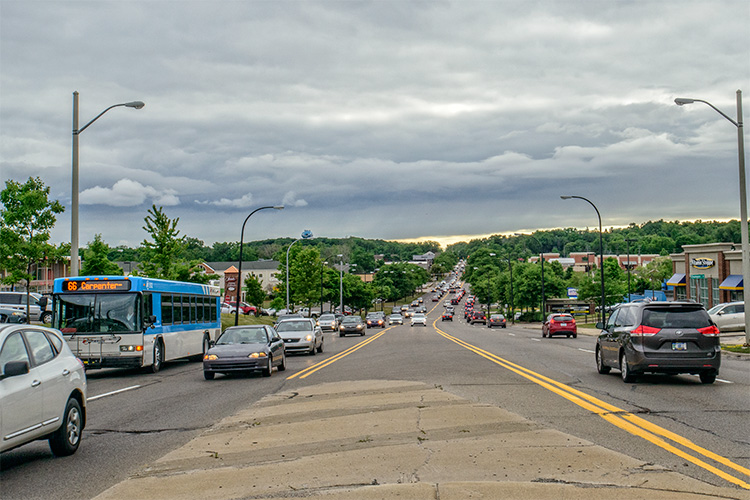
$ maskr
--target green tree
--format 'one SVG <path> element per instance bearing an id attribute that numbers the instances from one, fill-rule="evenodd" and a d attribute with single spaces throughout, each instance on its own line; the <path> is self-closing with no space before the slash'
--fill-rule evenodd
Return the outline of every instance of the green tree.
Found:
<path id="1" fill-rule="evenodd" d="M 184 255 L 188 240 L 186 236 L 180 236 L 177 227 L 180 218 L 171 219 L 164 213 L 162 207 L 153 206 L 148 211 L 148 216 L 144 219 L 146 224 L 143 228 L 151 237 L 153 241 L 143 240 L 142 245 L 143 250 L 140 273 L 147 277 L 204 283 L 217 276 L 205 274 L 200 266 L 198 260 L 186 260 Z"/>
<path id="2" fill-rule="evenodd" d="M 11 286 L 25 279 L 27 294 L 26 303 L 28 311 L 30 306 L 29 289 L 32 266 L 44 260 L 46 256 L 55 254 L 55 248 L 49 244 L 50 232 L 56 221 L 56 214 L 64 212 L 64 207 L 57 201 L 49 200 L 50 188 L 45 186 L 42 179 L 30 177 L 24 184 L 11 180 L 6 181 L 6 187 L 0 194 L 0 202 L 3 206 L 0 210 L 0 255 L 6 256 L 0 262 L 0 268 L 8 272 L 2 282 Z"/>
<path id="3" fill-rule="evenodd" d="M 257 311 L 259 312 L 267 295 L 262 286 L 261 282 L 254 276 L 250 275 L 245 280 L 244 284 L 246 293 L 245 296 L 247 301 L 252 305 L 256 306 Z"/>
<path id="4" fill-rule="evenodd" d="M 107 257 L 110 249 L 107 244 L 103 242 L 101 234 L 96 234 L 93 242 L 90 242 L 88 247 L 84 252 L 84 258 L 81 272 L 81 276 L 103 275 L 122 275 L 123 273 L 119 266 L 112 262 Z"/>

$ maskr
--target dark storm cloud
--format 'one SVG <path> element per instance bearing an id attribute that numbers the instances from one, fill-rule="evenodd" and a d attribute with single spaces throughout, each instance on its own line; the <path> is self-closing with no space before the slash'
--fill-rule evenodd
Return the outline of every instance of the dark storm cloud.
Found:
<path id="1" fill-rule="evenodd" d="M 597 221 L 590 207 L 560 200 L 560 194 L 580 194 L 596 202 L 609 226 L 656 219 L 738 218 L 735 128 L 705 106 L 676 107 L 672 101 L 677 96 L 704 98 L 733 115 L 735 89 L 748 87 L 750 52 L 735 39 L 750 22 L 750 8 L 745 1 L 697 2 L 266 2 L 33 2 L 6 0 L 0 4 L 1 177 L 20 180 L 39 174 L 63 203 L 70 205 L 70 143 L 72 91 L 81 91 L 81 124 L 111 104 L 139 99 L 147 103 L 143 110 L 116 108 L 81 135 L 81 242 L 100 232 L 109 244 L 138 244 L 145 236 L 140 227 L 150 204 L 162 205 L 169 217 L 180 217 L 181 232 L 208 242 L 237 240 L 242 219 L 256 206 L 284 203 L 289 210 L 253 219 L 253 237 L 289 236 L 309 227 L 317 235 L 398 238 L 489 233 L 562 226 L 593 227 Z M 68 212 L 60 217 L 54 236 L 59 241 L 68 240 Z"/>

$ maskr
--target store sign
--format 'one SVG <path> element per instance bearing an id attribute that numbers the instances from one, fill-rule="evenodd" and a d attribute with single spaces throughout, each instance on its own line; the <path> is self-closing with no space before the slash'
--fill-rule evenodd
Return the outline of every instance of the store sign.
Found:
<path id="1" fill-rule="evenodd" d="M 578 298 L 578 291 L 576 288 L 568 287 L 567 290 L 567 294 L 568 298 Z"/>
<path id="2" fill-rule="evenodd" d="M 709 269 L 715 266 L 715 262 L 713 259 L 707 258 L 694 258 L 691 262 L 691 266 L 696 269 Z"/>

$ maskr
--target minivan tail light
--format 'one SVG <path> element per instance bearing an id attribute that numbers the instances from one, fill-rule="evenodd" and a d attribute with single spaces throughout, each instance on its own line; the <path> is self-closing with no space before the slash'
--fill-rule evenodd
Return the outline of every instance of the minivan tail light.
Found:
<path id="1" fill-rule="evenodd" d="M 636 328 L 630 332 L 631 336 L 651 336 L 659 333 L 662 329 L 644 325 L 641 325 Z"/>
<path id="2" fill-rule="evenodd" d="M 696 329 L 703 335 L 709 337 L 718 337 L 720 333 L 720 330 L 714 325 L 713 325 L 706 327 Z"/>

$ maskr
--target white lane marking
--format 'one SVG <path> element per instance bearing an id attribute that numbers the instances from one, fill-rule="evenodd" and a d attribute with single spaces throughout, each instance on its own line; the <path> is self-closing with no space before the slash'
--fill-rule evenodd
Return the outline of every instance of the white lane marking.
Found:
<path id="1" fill-rule="evenodd" d="M 541 342 L 541 339 L 533 338 L 531 340 L 539 342 Z"/>
<path id="2" fill-rule="evenodd" d="M 512 336 L 516 336 L 516 334 L 510 333 L 507 335 Z"/>
<path id="3" fill-rule="evenodd" d="M 581 351 L 589 353 L 595 353 L 595 351 L 586 349 L 578 348 L 579 351 Z"/>
<path id="4" fill-rule="evenodd" d="M 95 396 L 87 398 L 87 401 L 92 401 L 101 398 L 124 392 L 127 391 L 136 389 L 142 387 L 139 385 L 129 387 L 125 388 Z"/>
<path id="5" fill-rule="evenodd" d="M 733 382 L 724 379 L 716 378 L 716 382 L 719 382 L 729 384 L 733 384 Z M 688 374 L 694 377 L 699 377 L 699 375 Z"/>

